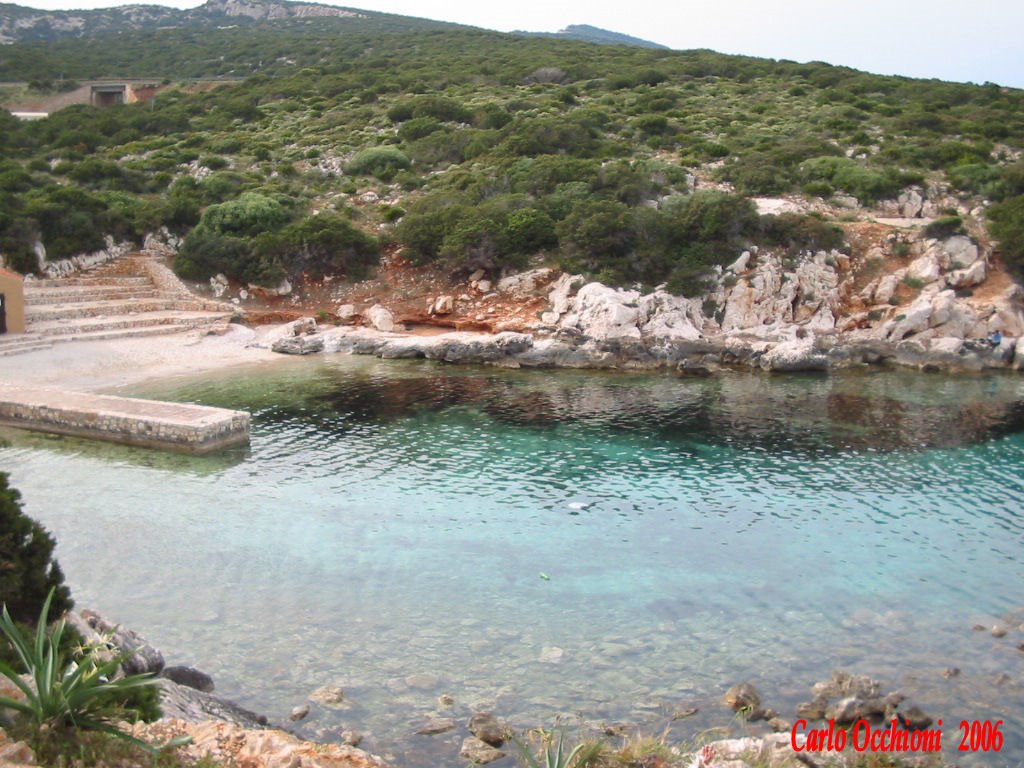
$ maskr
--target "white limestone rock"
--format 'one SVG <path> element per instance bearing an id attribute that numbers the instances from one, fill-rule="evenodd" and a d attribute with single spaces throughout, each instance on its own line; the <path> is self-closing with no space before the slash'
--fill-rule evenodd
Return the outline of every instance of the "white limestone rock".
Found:
<path id="1" fill-rule="evenodd" d="M 563 274 L 556 281 L 548 297 L 552 312 L 560 316 L 569 311 L 572 298 L 585 281 L 584 276 Z"/>
<path id="2" fill-rule="evenodd" d="M 913 187 L 906 190 L 899 195 L 897 199 L 899 216 L 905 218 L 920 218 L 925 202 L 922 192 L 919 188 Z"/>
<path id="3" fill-rule="evenodd" d="M 383 332 L 392 332 L 395 328 L 395 323 L 393 314 L 387 309 L 380 304 L 376 304 L 367 310 L 364 314 L 365 319 L 369 322 L 372 327 Z"/>
<path id="4" fill-rule="evenodd" d="M 941 269 L 939 261 L 933 253 L 926 253 L 911 263 L 907 270 L 907 277 L 916 280 L 918 280 L 926 284 L 935 282 L 939 277 L 941 273 Z"/>
<path id="5" fill-rule="evenodd" d="M 698 300 L 688 299 L 674 296 L 664 291 L 657 291 L 641 297 L 638 302 L 642 336 L 658 339 L 685 340 L 696 340 L 702 337 L 701 328 L 703 321 Z"/>
<path id="6" fill-rule="evenodd" d="M 438 297 L 432 304 L 430 311 L 431 314 L 438 315 L 447 315 L 452 313 L 454 309 L 454 298 L 450 295 L 443 295 Z"/>
<path id="7" fill-rule="evenodd" d="M 751 258 L 751 252 L 746 250 L 741 253 L 739 258 L 725 269 L 730 272 L 737 274 L 746 270 Z"/>
<path id="8" fill-rule="evenodd" d="M 907 308 L 906 312 L 884 325 L 886 336 L 890 341 L 897 342 L 901 341 L 908 335 L 919 333 L 927 329 L 934 310 L 932 305 L 931 296 L 922 295 Z"/>
<path id="9" fill-rule="evenodd" d="M 894 273 L 883 277 L 879 280 L 878 285 L 874 293 L 874 302 L 878 304 L 888 303 L 895 294 L 899 284 L 899 280 Z"/>
<path id="10" fill-rule="evenodd" d="M 962 338 L 950 337 L 932 338 L 929 344 L 929 349 L 931 352 L 945 355 L 959 355 L 964 347 L 964 342 Z"/>
<path id="11" fill-rule="evenodd" d="M 587 336 L 599 340 L 630 338 L 640 339 L 641 335 L 639 326 L 640 314 L 637 304 L 640 296 L 637 291 L 627 291 L 614 289 L 597 282 L 592 282 L 582 287 L 575 298 L 577 320 L 574 325 Z"/>
<path id="12" fill-rule="evenodd" d="M 946 279 L 948 285 L 954 288 L 963 288 L 975 286 L 985 281 L 987 277 L 987 267 L 986 263 L 983 259 L 979 259 L 966 268 L 954 271 L 947 274 Z"/>
<path id="13" fill-rule="evenodd" d="M 504 277 L 498 281 L 496 288 L 499 293 L 505 293 L 517 297 L 525 298 L 535 295 L 541 286 L 549 282 L 555 270 L 548 268 L 539 268 Z"/>
<path id="14" fill-rule="evenodd" d="M 763 370 L 772 371 L 820 371 L 828 369 L 828 360 L 827 356 L 815 350 L 813 338 L 783 342 L 775 345 L 760 358 L 759 365 Z"/>
<path id="15" fill-rule="evenodd" d="M 967 236 L 959 235 L 947 239 L 942 243 L 940 261 L 943 268 L 956 270 L 971 267 L 980 257 L 978 246 Z"/>

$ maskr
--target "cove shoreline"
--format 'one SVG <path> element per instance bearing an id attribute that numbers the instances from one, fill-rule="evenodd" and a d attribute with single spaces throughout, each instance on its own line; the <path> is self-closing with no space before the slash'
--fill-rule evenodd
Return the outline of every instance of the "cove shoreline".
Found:
<path id="1" fill-rule="evenodd" d="M 263 363 L 273 359 L 282 360 L 287 359 L 241 344 L 247 339 L 253 339 L 248 330 L 239 328 L 228 335 L 232 338 L 218 337 L 197 337 L 189 341 L 181 340 L 181 349 L 195 348 L 203 351 L 189 359 L 187 352 L 178 352 L 161 361 L 161 356 L 154 352 L 148 356 L 141 353 L 134 357 L 134 369 L 119 371 L 109 363 L 105 366 L 112 378 L 108 380 L 107 386 L 119 386 L 127 378 L 135 377 L 139 382 L 154 377 L 152 371 L 159 371 L 158 375 L 171 375 L 173 371 L 193 376 L 197 370 L 226 368 L 232 365 L 253 362 Z M 98 372 L 89 368 L 76 370 L 64 367 L 58 372 L 50 372 L 54 375 L 87 376 L 98 377 Z M 250 332 L 261 337 L 276 329 L 265 329 Z M 163 346 L 150 343 L 146 346 L 154 347 Z M 178 349 L 177 342 L 170 347 Z M 109 380 L 120 383 L 110 384 Z M 152 368 L 147 368 L 147 364 L 152 364 Z M 227 350 L 234 347 L 234 351 Z"/>

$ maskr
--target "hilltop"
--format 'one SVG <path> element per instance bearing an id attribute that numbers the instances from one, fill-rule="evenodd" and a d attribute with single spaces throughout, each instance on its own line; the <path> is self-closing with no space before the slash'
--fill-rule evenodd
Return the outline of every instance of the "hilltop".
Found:
<path id="1" fill-rule="evenodd" d="M 394 28 L 425 29 L 457 26 L 417 19 L 314 3 L 267 0 L 209 0 L 197 8 L 184 10 L 153 4 L 126 5 L 95 10 L 47 11 L 6 3 L 0 4 L 0 44 L 48 42 L 64 39 L 128 34 L 144 30 L 163 30 L 171 28 L 210 29 L 227 26 L 245 26 L 260 22 L 296 19 L 372 19 Z"/>
<path id="2" fill-rule="evenodd" d="M 625 45 L 668 50 L 668 47 L 651 41 L 585 24 L 572 24 L 555 33 L 533 32 L 518 30 L 513 34 L 571 39 L 601 44 L 616 45 Z"/>

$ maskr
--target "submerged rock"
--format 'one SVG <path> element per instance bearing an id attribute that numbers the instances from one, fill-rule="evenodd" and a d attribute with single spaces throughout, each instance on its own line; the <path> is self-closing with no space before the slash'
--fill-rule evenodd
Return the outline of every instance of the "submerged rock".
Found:
<path id="1" fill-rule="evenodd" d="M 462 744 L 459 755 L 460 757 L 477 765 L 484 765 L 496 761 L 506 756 L 506 753 L 496 748 L 489 745 L 477 738 L 473 737 L 467 737 Z"/>
<path id="2" fill-rule="evenodd" d="M 760 707 L 761 699 L 759 694 L 754 686 L 748 683 L 744 683 L 735 685 L 728 689 L 723 698 L 724 703 L 735 712 L 750 711 L 756 710 Z"/>
<path id="3" fill-rule="evenodd" d="M 452 718 L 434 718 L 429 720 L 415 731 L 417 735 L 436 735 L 445 733 L 455 729 L 457 725 L 456 721 Z"/>
<path id="4" fill-rule="evenodd" d="M 482 712 L 474 715 L 470 720 L 468 726 L 471 733 L 481 741 L 493 747 L 501 747 L 510 736 L 510 729 L 490 713 Z"/>
<path id="5" fill-rule="evenodd" d="M 180 685 L 192 688 L 207 693 L 212 693 L 215 689 L 215 685 L 212 677 L 194 668 L 185 666 L 171 666 L 164 669 L 162 673 L 163 677 L 167 678 Z"/>
<path id="6" fill-rule="evenodd" d="M 345 702 L 345 694 L 343 688 L 336 686 L 323 686 L 310 693 L 309 699 L 326 707 L 335 707 Z"/>
<path id="7" fill-rule="evenodd" d="M 922 730 L 928 728 L 934 722 L 933 718 L 925 713 L 918 706 L 912 706 L 905 710 L 900 712 L 898 716 L 902 724 L 910 730 Z"/>

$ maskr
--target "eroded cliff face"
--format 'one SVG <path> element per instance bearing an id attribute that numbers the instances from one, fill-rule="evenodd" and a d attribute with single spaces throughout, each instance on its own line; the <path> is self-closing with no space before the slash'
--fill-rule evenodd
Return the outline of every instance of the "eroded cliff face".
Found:
<path id="1" fill-rule="evenodd" d="M 752 248 L 719 273 L 711 290 L 703 297 L 686 299 L 659 290 L 646 294 L 586 282 L 581 276 L 562 275 L 553 282 L 547 295 L 550 306 L 536 332 L 597 342 L 637 342 L 654 349 L 686 342 L 705 342 L 707 348 L 690 350 L 702 363 L 735 362 L 735 358 L 772 370 L 820 369 L 844 364 L 887 361 L 913 365 L 971 369 L 987 367 L 1024 367 L 1024 356 L 1017 354 L 1019 338 L 1024 337 L 1024 291 L 1001 267 L 987 238 L 958 235 L 940 239 L 926 237 L 919 228 L 863 222 L 845 225 L 850 247 L 841 250 L 791 253 Z"/>

